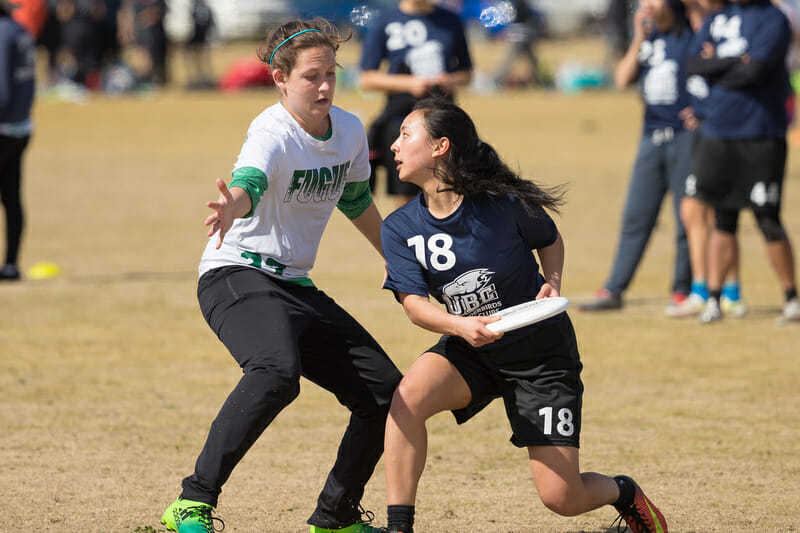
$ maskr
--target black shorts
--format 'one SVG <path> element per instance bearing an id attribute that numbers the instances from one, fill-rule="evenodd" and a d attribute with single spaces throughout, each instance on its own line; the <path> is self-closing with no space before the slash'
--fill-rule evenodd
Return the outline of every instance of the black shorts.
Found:
<path id="1" fill-rule="evenodd" d="M 477 351 L 459 337 L 444 336 L 427 351 L 441 355 L 454 365 L 467 383 L 473 398 L 465 408 L 453 411 L 456 420 L 460 425 L 473 417 L 495 399 L 502 396 L 512 431 L 511 442 L 518 447 L 546 445 L 579 447 L 583 386 L 580 375 L 582 369 L 574 329 L 566 312 L 564 318 L 549 326 L 535 329 L 530 335 L 514 343 L 494 349 Z"/>
<path id="2" fill-rule="evenodd" d="M 726 209 L 738 209 L 747 208 L 780 211 L 781 192 L 785 169 L 787 148 L 785 139 L 778 138 L 766 139 L 727 140 L 702 137 L 697 146 L 692 174 L 687 180 L 686 195 L 697 198 L 717 208 Z"/>

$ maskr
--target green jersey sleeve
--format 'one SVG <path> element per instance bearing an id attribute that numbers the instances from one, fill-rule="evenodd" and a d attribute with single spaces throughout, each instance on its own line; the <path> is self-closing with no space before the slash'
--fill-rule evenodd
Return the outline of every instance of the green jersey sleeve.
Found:
<path id="1" fill-rule="evenodd" d="M 255 209 L 268 186 L 268 182 L 266 174 L 259 169 L 252 167 L 244 167 L 235 169 L 232 173 L 232 180 L 229 187 L 235 186 L 244 189 L 250 197 L 251 203 L 251 210 L 242 218 L 247 218 L 252 216 Z"/>
<path id="2" fill-rule="evenodd" d="M 346 183 L 341 197 L 337 204 L 337 208 L 350 220 L 357 218 L 368 208 L 372 201 L 369 184 L 369 180 Z"/>

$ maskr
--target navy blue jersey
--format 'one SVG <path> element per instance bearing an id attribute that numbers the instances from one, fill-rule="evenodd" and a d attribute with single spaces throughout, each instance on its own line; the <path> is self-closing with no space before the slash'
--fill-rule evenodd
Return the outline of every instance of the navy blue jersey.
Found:
<path id="1" fill-rule="evenodd" d="M 442 73 L 449 73 L 473 68 L 462 23 L 457 15 L 445 9 L 437 7 L 430 14 L 420 15 L 410 15 L 403 13 L 395 7 L 382 13 L 368 32 L 363 45 L 360 66 L 362 70 L 378 70 L 382 61 L 386 59 L 389 63 L 388 72 L 392 74 L 405 73 L 427 78 L 433 78 Z"/>
<path id="2" fill-rule="evenodd" d="M 679 116 L 681 110 L 691 105 L 687 84 L 686 61 L 694 35 L 687 27 L 679 32 L 653 32 L 642 44 L 639 51 L 638 59 L 640 66 L 641 94 L 646 106 L 644 118 L 644 132 L 648 134 L 655 130 L 669 127 L 675 129 L 682 129 L 682 122 Z"/>
<path id="3" fill-rule="evenodd" d="M 711 82 L 709 97 L 706 101 L 703 134 L 710 137 L 724 139 L 751 139 L 784 137 L 787 125 L 785 104 L 788 96 L 789 80 L 786 65 L 786 56 L 791 40 L 791 29 L 786 16 L 769 2 L 744 4 L 729 4 L 719 13 L 707 18 L 700 33 L 702 41 L 713 43 L 717 58 L 737 57 L 746 54 L 753 60 L 763 62 L 768 69 L 763 77 L 756 82 L 741 88 L 730 88 Z"/>
<path id="4" fill-rule="evenodd" d="M 554 243 L 558 235 L 556 225 L 543 209 L 537 209 L 533 216 L 526 211 L 521 201 L 512 196 L 466 198 L 453 214 L 443 219 L 432 217 L 421 194 L 387 217 L 382 226 L 382 246 L 388 273 L 384 288 L 397 292 L 425 296 L 431 295 L 445 306 L 450 314 L 463 316 L 490 315 L 500 310 L 534 299 L 544 281 L 532 250 L 544 248 Z M 507 333 L 501 341 L 510 341 L 530 331 L 530 327 Z"/>
<path id="5" fill-rule="evenodd" d="M 35 57 L 35 44 L 32 37 L 15 21 L 9 17 L 0 17 L 0 134 L 18 137 L 30 134 L 30 112 L 34 97 Z"/>

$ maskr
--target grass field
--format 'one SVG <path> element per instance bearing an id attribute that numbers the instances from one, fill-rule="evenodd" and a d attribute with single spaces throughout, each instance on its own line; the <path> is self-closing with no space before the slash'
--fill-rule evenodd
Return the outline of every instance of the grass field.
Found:
<path id="1" fill-rule="evenodd" d="M 268 91 L 226 96 L 169 89 L 148 97 L 92 98 L 86 106 L 41 99 L 35 110 L 37 129 L 26 159 L 24 190 L 28 221 L 22 256 L 23 270 L 37 261 L 56 261 L 64 272 L 60 278 L 0 285 L 0 489 L 4 501 L 0 531 L 105 532 L 158 531 L 161 512 L 179 492 L 181 478 L 191 472 L 211 420 L 241 372 L 201 318 L 195 299 L 196 267 L 204 242 L 205 201 L 216 198 L 213 179 L 228 176 L 250 119 L 277 97 Z M 632 474 L 664 512 L 674 532 L 796 531 L 796 506 L 800 498 L 800 327 L 775 325 L 782 297 L 750 215 L 743 216 L 740 230 L 744 295 L 752 311 L 746 318 L 707 326 L 664 318 L 673 253 L 671 212 L 665 208 L 621 313 L 600 315 L 572 313 L 584 361 L 583 470 Z M 568 246 L 563 294 L 578 304 L 604 282 L 615 247 L 623 199 L 639 133 L 641 107 L 635 92 L 601 91 L 572 96 L 538 90 L 502 94 L 466 94 L 459 100 L 475 119 L 481 135 L 524 173 L 550 184 L 569 183 L 568 204 L 557 222 Z M 616 513 L 609 507 L 575 518 L 561 518 L 543 508 L 532 485 L 525 452 L 512 447 L 502 405 L 498 403 L 461 428 L 445 413 L 430 421 L 430 453 L 417 504 L 417 532 L 609 532 Z M 304 381 L 301 395 L 262 436 L 225 485 L 218 510 L 231 532 L 304 532 L 348 416 L 327 393 Z M 328 227 L 312 278 L 363 322 L 404 371 L 435 337 L 410 325 L 391 295 L 381 290 L 382 260 L 338 212 Z M 792 146 L 784 196 L 784 221 L 797 246 L 800 240 L 800 168 Z M 335 103 L 370 121 L 382 103 L 378 97 L 341 90 Z M 380 463 L 363 502 L 385 524 L 385 481 Z M 603 45 L 589 42 L 544 48 L 547 58 L 597 56 Z M 488 68 L 498 50 L 487 45 L 480 51 L 478 68 Z M 218 69 L 230 55 L 250 52 L 250 48 L 215 51 Z M 393 208 L 393 200 L 379 194 L 376 200 L 384 215 Z"/>

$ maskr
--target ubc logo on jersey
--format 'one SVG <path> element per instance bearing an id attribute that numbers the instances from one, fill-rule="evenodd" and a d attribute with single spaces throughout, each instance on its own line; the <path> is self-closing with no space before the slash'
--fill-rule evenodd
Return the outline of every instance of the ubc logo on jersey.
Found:
<path id="1" fill-rule="evenodd" d="M 288 204 L 294 198 L 300 203 L 306 203 L 310 201 L 321 202 L 337 199 L 341 196 L 351 161 L 347 161 L 332 168 L 323 167 L 318 169 L 305 169 L 295 170 L 283 201 Z"/>
<path id="2" fill-rule="evenodd" d="M 443 288 L 442 295 L 449 313 L 462 316 L 473 315 L 489 315 L 502 306 L 493 281 L 493 272 L 484 268 L 467 271 Z"/>

